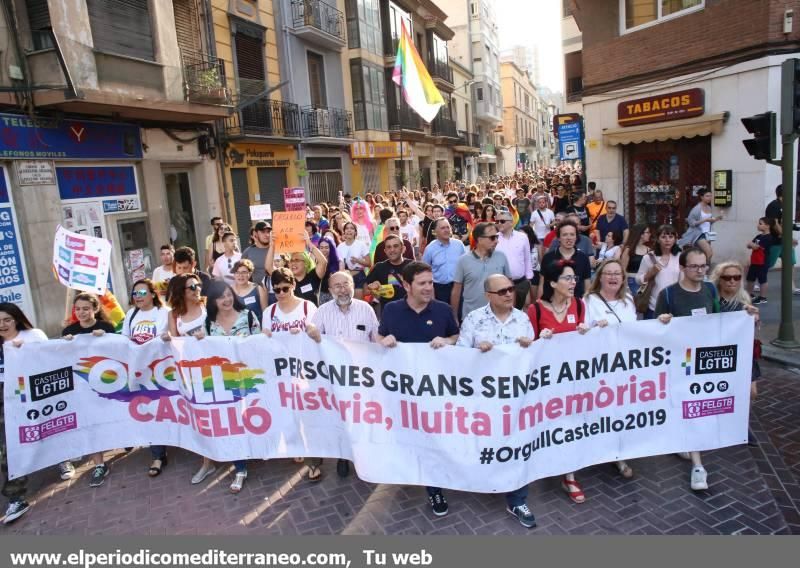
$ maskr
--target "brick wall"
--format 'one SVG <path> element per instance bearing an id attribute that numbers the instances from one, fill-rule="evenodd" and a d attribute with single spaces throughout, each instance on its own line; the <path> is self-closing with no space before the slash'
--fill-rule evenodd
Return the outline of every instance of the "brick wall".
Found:
<path id="1" fill-rule="evenodd" d="M 576 20 L 583 34 L 583 73 L 584 95 L 608 91 L 620 87 L 687 73 L 762 56 L 769 53 L 800 50 L 800 0 L 706 0 L 705 9 L 620 36 L 620 0 L 570 0 Z M 786 8 L 794 9 L 794 26 L 791 34 L 783 35 L 783 13 Z"/>

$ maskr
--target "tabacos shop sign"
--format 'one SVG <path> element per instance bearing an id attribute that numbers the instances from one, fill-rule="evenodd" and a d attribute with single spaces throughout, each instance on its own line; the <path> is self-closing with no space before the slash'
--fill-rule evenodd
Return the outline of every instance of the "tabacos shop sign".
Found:
<path id="1" fill-rule="evenodd" d="M 704 105 L 704 93 L 703 89 L 696 88 L 622 102 L 618 106 L 618 124 L 623 127 L 675 120 L 689 118 L 703 115 L 705 110 Z"/>

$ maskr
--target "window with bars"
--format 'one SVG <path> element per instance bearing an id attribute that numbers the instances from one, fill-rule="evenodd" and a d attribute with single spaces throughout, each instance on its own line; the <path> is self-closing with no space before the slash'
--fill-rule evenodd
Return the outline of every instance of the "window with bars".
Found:
<path id="1" fill-rule="evenodd" d="M 151 19 L 148 0 L 86 0 L 94 47 L 96 50 L 151 61 L 155 61 Z"/>

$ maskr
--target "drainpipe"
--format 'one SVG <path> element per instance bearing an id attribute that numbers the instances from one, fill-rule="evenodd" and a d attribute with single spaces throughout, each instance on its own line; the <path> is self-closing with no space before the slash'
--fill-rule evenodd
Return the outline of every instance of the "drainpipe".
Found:
<path id="1" fill-rule="evenodd" d="M 282 90 L 282 97 L 285 102 L 296 102 L 294 77 L 290 54 L 290 43 L 289 36 L 293 33 L 293 29 L 287 21 L 291 23 L 291 10 L 294 0 L 291 0 L 285 4 L 280 1 L 273 2 L 273 6 L 275 11 L 275 21 L 280 23 L 280 33 L 276 33 L 276 39 L 279 51 L 282 55 L 279 59 L 279 69 L 281 77 L 287 80 L 287 84 Z M 301 141 L 297 148 L 297 154 L 298 160 L 304 159 L 304 147 Z M 301 131 L 302 129 L 302 111 L 298 108 Z"/>

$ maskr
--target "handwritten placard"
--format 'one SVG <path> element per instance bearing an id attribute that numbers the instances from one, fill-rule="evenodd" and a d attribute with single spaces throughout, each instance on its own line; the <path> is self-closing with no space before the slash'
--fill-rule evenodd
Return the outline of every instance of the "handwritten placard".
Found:
<path id="1" fill-rule="evenodd" d="M 262 220 L 271 219 L 272 215 L 271 210 L 271 204 L 261 204 L 259 205 L 253 205 L 249 206 L 250 214 L 250 219 L 255 221 Z"/>
<path id="2" fill-rule="evenodd" d="M 305 241 L 304 237 L 305 227 L 305 211 L 287 211 L 273 213 L 273 228 L 272 237 L 274 244 L 276 254 L 299 252 L 305 251 Z"/>

